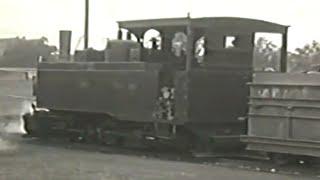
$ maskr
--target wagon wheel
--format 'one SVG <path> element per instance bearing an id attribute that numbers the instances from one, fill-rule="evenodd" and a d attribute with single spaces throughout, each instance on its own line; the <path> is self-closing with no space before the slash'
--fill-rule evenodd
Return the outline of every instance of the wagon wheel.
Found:
<path id="1" fill-rule="evenodd" d="M 320 160 L 320 158 L 316 157 L 308 156 L 300 156 L 296 159 L 297 161 L 297 163 L 301 164 L 305 164 L 303 165 L 307 167 L 312 167 L 318 164 L 319 164 Z"/>
<path id="2" fill-rule="evenodd" d="M 278 165 L 284 165 L 288 164 L 294 159 L 291 155 L 282 153 L 269 153 L 269 157 L 273 163 L 277 164 Z"/>

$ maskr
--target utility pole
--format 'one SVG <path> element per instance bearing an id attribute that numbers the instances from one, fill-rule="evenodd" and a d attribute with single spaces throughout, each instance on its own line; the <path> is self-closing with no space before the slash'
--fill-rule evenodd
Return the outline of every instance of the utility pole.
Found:
<path id="1" fill-rule="evenodd" d="M 85 0 L 85 22 L 84 37 L 84 49 L 88 49 L 89 33 L 89 0 Z"/>
<path id="2" fill-rule="evenodd" d="M 188 13 L 187 18 L 187 23 L 188 21 L 187 26 L 187 40 L 186 57 L 186 70 L 187 72 L 191 70 L 193 57 L 194 56 L 193 53 L 193 31 L 191 21 L 190 13 Z"/>

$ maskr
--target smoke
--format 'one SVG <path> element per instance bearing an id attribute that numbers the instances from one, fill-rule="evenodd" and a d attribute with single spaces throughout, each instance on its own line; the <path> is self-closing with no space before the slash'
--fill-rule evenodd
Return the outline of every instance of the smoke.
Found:
<path id="1" fill-rule="evenodd" d="M 26 134 L 22 117 L 23 114 L 32 112 L 31 103 L 31 101 L 27 100 L 22 100 L 21 102 L 21 106 L 19 106 L 17 110 L 17 111 L 21 113 L 17 113 L 17 115 L 3 116 L 1 117 L 0 126 L 0 153 L 4 153 L 13 152 L 18 149 L 18 145 L 17 140 L 24 134 Z"/>
<path id="2" fill-rule="evenodd" d="M 31 106 L 32 102 L 30 101 L 24 101 L 24 103 L 22 105 L 20 116 L 20 122 L 19 120 L 20 124 L 18 129 L 18 133 L 19 132 L 23 134 L 26 134 L 26 131 L 24 127 L 24 122 L 22 118 L 23 115 L 27 113 L 33 113 L 33 110 Z"/>
<path id="3" fill-rule="evenodd" d="M 6 123 L 3 128 L 3 133 L 18 134 L 26 134 L 26 131 L 24 129 L 23 121 L 21 117 L 16 117 L 14 121 Z"/>
<path id="4" fill-rule="evenodd" d="M 14 115 L 3 117 L 1 123 L 0 133 L 20 134 L 26 134 L 26 132 L 24 128 L 24 123 L 22 117 L 25 113 L 32 113 L 31 102 L 27 100 L 22 100 L 20 108 L 16 111 L 20 111 L 21 112 L 16 115 Z"/>

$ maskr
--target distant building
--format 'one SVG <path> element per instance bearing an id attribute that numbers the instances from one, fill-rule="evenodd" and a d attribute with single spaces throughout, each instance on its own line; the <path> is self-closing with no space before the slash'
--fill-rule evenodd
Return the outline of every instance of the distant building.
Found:
<path id="1" fill-rule="evenodd" d="M 36 67 L 38 56 L 42 56 L 44 60 L 48 59 L 51 53 L 55 52 L 58 49 L 54 46 L 50 46 L 46 44 L 47 40 L 46 38 L 34 39 L 28 39 L 30 40 L 23 38 L 16 37 L 18 38 L 12 38 L 0 39 L 0 67 L 8 67 L 29 68 Z"/>

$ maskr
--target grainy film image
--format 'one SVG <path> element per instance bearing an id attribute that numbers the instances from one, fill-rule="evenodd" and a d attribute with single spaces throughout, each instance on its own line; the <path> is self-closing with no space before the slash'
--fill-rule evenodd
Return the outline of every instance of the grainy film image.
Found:
<path id="1" fill-rule="evenodd" d="M 233 180 L 295 180 L 320 178 L 320 44 L 320 26 L 317 14 L 320 3 L 315 0 L 284 0 L 280 1 L 232 0 L 161 0 L 0 0 L 0 180 L 42 180 L 46 179 L 77 180 L 206 180 L 218 179 Z"/>

